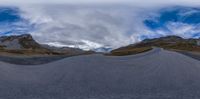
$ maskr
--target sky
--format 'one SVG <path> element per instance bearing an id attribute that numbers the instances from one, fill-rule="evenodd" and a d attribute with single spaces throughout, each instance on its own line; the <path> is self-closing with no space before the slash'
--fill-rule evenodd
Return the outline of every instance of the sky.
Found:
<path id="1" fill-rule="evenodd" d="M 200 1 L 198 0 L 1 0 L 1 3 L 4 4 L 84 4 L 82 3 L 87 4 L 94 4 L 96 3 L 101 4 L 99 3 L 103 4 L 107 4 L 109 3 L 111 4 L 116 3 L 133 4 L 133 5 L 138 4 L 141 6 L 146 5 L 144 6 L 149 5 L 155 5 L 166 4 L 164 5 L 169 4 L 184 4 L 189 5 L 187 4 L 192 5 L 199 5 Z"/>
<path id="2" fill-rule="evenodd" d="M 40 1 L 32 0 L 18 0 L 12 1 L 5 0 L 1 0 L 0 15 L 0 36 L 11 35 L 17 35 L 29 33 L 34 37 L 34 39 L 40 43 L 60 47 L 73 47 L 80 48 L 86 50 L 96 50 L 100 48 L 112 48 L 112 49 L 131 44 L 136 43 L 144 39 L 148 38 L 152 38 L 164 36 L 169 35 L 175 35 L 180 36 L 186 38 L 196 38 L 200 37 L 200 8 L 198 7 L 200 4 L 200 0 L 141 0 L 73 0 L 38 0 Z"/>

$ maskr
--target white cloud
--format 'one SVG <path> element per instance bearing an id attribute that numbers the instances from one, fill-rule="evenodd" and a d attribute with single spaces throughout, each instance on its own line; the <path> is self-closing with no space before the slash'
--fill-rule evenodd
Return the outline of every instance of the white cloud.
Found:
<path id="1" fill-rule="evenodd" d="M 169 35 L 175 35 L 191 37 L 195 33 L 199 31 L 199 29 L 194 27 L 195 26 L 179 23 L 168 23 L 167 28 L 171 31 L 164 31 L 160 29 L 153 31 L 149 29 L 143 24 L 143 20 L 147 18 L 151 15 L 156 16 L 160 16 L 156 13 L 157 9 L 151 8 L 142 8 L 133 6 L 117 5 L 104 6 L 102 5 L 94 6 L 78 5 L 80 6 L 74 5 L 39 5 L 35 6 L 19 6 L 23 13 L 21 14 L 25 19 L 29 20 L 31 24 L 35 24 L 35 31 L 31 32 L 31 33 L 38 42 L 52 45 L 56 46 L 60 46 L 77 47 L 88 50 L 89 49 L 95 49 L 104 46 L 108 47 L 115 48 L 123 46 L 137 42 L 141 40 L 140 36 L 145 36 L 150 38 L 155 37 Z"/>
<path id="2" fill-rule="evenodd" d="M 115 7 L 111 6 L 106 8 L 102 6 L 97 7 L 79 6 L 80 7 L 72 6 L 73 7 L 65 6 L 39 6 L 35 7 L 35 6 L 28 7 L 23 6 L 21 8 L 24 13 L 22 15 L 24 18 L 30 20 L 31 24 L 35 24 L 35 31 L 31 33 L 38 42 L 43 43 L 48 43 L 52 45 L 63 46 L 63 44 L 70 47 L 74 46 L 85 49 L 95 49 L 99 47 L 107 46 L 108 47 L 115 48 L 139 41 L 138 36 L 140 36 L 140 32 L 143 32 L 144 28 L 142 21 L 142 15 L 138 16 L 140 12 L 138 8 L 136 11 L 135 7 L 125 7 L 127 6 Z"/>
<path id="3" fill-rule="evenodd" d="M 131 4 L 136 6 L 140 5 L 138 6 L 153 6 L 158 5 L 156 6 L 163 5 L 174 5 L 172 4 L 177 5 L 177 4 L 188 5 L 194 5 L 198 6 L 200 3 L 200 1 L 198 0 L 0 0 L 1 4 L 95 4 L 93 3 L 100 4 L 109 4 L 114 3 L 123 4 L 121 3 L 127 4 Z"/>
<path id="4" fill-rule="evenodd" d="M 88 50 L 89 49 L 95 49 L 104 46 L 108 47 L 115 48 L 123 46 L 137 42 L 142 40 L 141 36 L 152 37 L 162 36 L 172 34 L 183 36 L 190 36 L 199 31 L 196 27 L 190 25 L 179 23 L 170 23 L 166 26 L 171 31 L 167 31 L 159 30 L 153 31 L 144 26 L 143 20 L 147 18 L 151 15 L 156 16 L 160 15 L 154 12 L 159 8 L 171 5 L 180 5 L 195 6 L 200 4 L 200 0 L 169 0 L 165 1 L 161 0 L 103 0 L 70 0 L 72 1 L 66 0 L 42 0 L 38 1 L 34 0 L 15 0 L 16 4 L 22 11 L 22 15 L 25 19 L 29 20 L 30 24 L 35 24 L 34 31 L 31 31 L 31 33 L 38 42 L 55 46 L 60 46 L 77 47 Z M 12 4 L 11 1 L 4 1 L 0 0 L 2 4 Z M 190 14 L 195 12 L 187 12 L 186 14 Z M 38 3 L 35 6 L 34 3 Z"/>
<path id="5" fill-rule="evenodd" d="M 194 34 L 200 33 L 200 30 L 199 25 L 193 25 L 177 22 L 171 22 L 167 24 L 167 26 L 170 31 L 170 33 L 168 33 L 169 34 L 181 36 L 186 38 L 190 38 L 193 37 Z M 166 33 L 164 33 L 166 34 L 168 34 Z"/>

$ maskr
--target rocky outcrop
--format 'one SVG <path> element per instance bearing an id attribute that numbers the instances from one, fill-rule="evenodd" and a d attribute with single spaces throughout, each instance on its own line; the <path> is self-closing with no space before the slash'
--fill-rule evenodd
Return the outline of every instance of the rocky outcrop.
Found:
<path id="1" fill-rule="evenodd" d="M 42 45 L 36 42 L 30 34 L 25 34 L 21 35 L 5 36 L 0 37 L 0 52 L 5 52 L 9 53 L 22 54 L 37 54 L 58 55 L 76 55 L 88 53 L 80 49 L 70 48 L 67 47 L 63 48 L 52 47 L 47 45 Z"/>

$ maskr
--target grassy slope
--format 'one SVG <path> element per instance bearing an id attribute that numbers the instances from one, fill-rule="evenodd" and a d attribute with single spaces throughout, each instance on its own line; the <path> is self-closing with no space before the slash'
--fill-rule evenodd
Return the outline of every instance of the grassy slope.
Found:
<path id="1" fill-rule="evenodd" d="M 107 55 L 118 56 L 122 56 L 135 54 L 142 53 L 148 51 L 152 49 L 152 47 L 147 47 L 133 48 L 129 47 L 131 48 L 127 47 L 124 47 L 126 48 L 123 48 L 111 51 L 111 53 Z"/>
<path id="2" fill-rule="evenodd" d="M 129 55 L 136 54 L 148 51 L 152 49 L 152 47 L 158 47 L 163 48 L 169 50 L 178 50 L 182 51 L 199 52 L 200 54 L 200 46 L 198 46 L 196 45 L 196 41 L 193 39 L 185 39 L 175 36 L 167 36 L 169 37 L 164 37 L 152 39 L 145 40 L 139 43 L 132 45 L 130 45 L 126 47 L 124 47 L 111 51 L 110 55 L 119 56 Z"/>

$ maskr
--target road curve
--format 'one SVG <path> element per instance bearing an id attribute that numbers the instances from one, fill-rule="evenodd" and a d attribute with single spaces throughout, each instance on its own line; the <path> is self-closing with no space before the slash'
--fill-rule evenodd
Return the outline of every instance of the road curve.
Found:
<path id="1" fill-rule="evenodd" d="M 200 99 L 200 61 L 194 59 L 178 53 L 164 50 L 162 49 L 156 48 L 151 51 L 141 54 L 128 56 L 118 57 L 113 56 L 93 55 L 80 56 L 63 59 L 52 63 L 42 65 L 32 66 L 15 65 L 2 62 L 0 62 L 0 99 Z"/>

